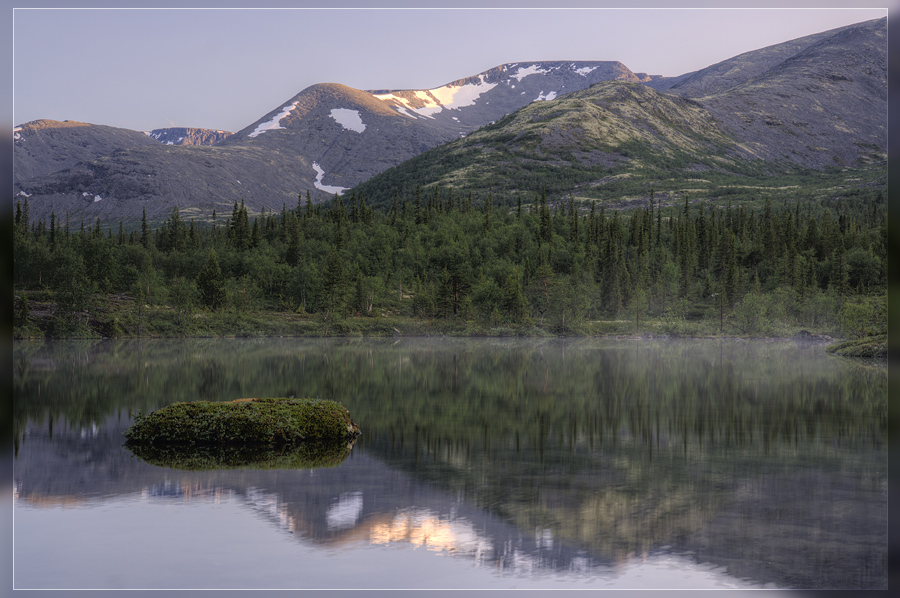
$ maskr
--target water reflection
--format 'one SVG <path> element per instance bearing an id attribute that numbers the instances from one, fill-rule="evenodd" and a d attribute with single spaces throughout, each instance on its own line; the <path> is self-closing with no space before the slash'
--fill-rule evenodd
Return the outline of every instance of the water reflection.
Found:
<path id="1" fill-rule="evenodd" d="M 197 471 L 217 469 L 247 468 L 262 469 L 307 469 L 337 466 L 348 457 L 355 443 L 355 439 L 351 440 L 306 442 L 277 447 L 261 446 L 200 446 L 177 444 L 157 444 L 126 441 L 124 445 L 133 455 L 149 464 L 174 469 Z"/>
<path id="2" fill-rule="evenodd" d="M 882 587 L 886 585 L 886 376 L 883 369 L 861 367 L 825 356 L 820 346 L 735 341 L 640 342 L 471 340 L 321 341 L 267 340 L 21 344 L 15 350 L 16 505 L 108 500 L 137 494 L 143 501 L 236 501 L 296 540 L 324 547 L 407 547 L 459 557 L 504 575 L 619 575 L 637 562 L 661 564 L 682 554 L 707 571 L 725 571 L 733 583 L 781 587 Z M 336 399 L 344 404 L 366 432 L 343 463 L 333 469 L 292 468 L 266 472 L 247 460 L 228 471 L 176 471 L 135 460 L 121 446 L 130 411 L 148 411 L 176 401 L 290 395 Z"/>

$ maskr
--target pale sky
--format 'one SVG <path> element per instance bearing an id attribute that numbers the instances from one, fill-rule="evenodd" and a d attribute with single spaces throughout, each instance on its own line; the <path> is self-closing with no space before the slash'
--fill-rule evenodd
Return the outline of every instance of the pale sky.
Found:
<path id="1" fill-rule="evenodd" d="M 810 4 L 832 8 L 628 9 L 597 8 L 365 9 L 18 9 L 14 10 L 14 125 L 38 119 L 74 120 L 146 131 L 175 125 L 238 131 L 314 83 L 336 82 L 360 89 L 431 89 L 504 63 L 544 60 L 618 60 L 633 71 L 673 76 L 700 69 L 735 55 L 806 35 L 887 15 L 888 1 L 838 3 L 825 0 Z M 846 6 L 880 6 L 871 10 Z M 580 2 L 595 7 L 603 3 Z"/>

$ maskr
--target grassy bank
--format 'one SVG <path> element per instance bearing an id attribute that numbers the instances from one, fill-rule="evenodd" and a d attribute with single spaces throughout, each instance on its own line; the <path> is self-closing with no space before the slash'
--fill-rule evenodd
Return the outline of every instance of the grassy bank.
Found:
<path id="1" fill-rule="evenodd" d="M 14 339 L 72 338 L 140 338 L 227 337 L 381 337 L 417 336 L 504 337 L 578 336 L 740 337 L 755 338 L 793 337 L 805 331 L 815 335 L 825 335 L 837 338 L 846 337 L 851 323 L 836 316 L 818 318 L 818 323 L 803 322 L 787 317 L 774 317 L 754 304 L 753 318 L 748 315 L 749 307 L 742 305 L 724 314 L 694 306 L 680 314 L 670 313 L 660 316 L 621 314 L 618 319 L 548 318 L 541 322 L 528 317 L 519 322 L 497 321 L 481 318 L 431 318 L 400 314 L 380 314 L 374 317 L 310 314 L 276 310 L 202 310 L 191 313 L 181 313 L 167 305 L 136 306 L 134 299 L 125 295 L 97 295 L 74 325 L 61 326 L 55 314 L 55 304 L 46 293 L 27 296 L 28 314 L 14 329 Z"/>

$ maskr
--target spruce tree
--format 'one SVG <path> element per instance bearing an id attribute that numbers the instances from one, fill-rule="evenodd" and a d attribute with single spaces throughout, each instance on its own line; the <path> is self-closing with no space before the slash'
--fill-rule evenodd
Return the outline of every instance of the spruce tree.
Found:
<path id="1" fill-rule="evenodd" d="M 142 208 L 141 232 L 140 241 L 141 245 L 146 249 L 149 245 L 149 236 L 150 230 L 147 222 L 146 213 L 146 208 Z M 67 216 L 67 223 L 66 227 L 68 232 L 68 215 Z"/>
<path id="2" fill-rule="evenodd" d="M 483 235 L 487 235 L 490 231 L 493 222 L 491 221 L 493 209 L 492 203 L 493 203 L 492 193 L 489 190 L 483 208 L 483 222 L 482 231 Z"/>
<path id="3" fill-rule="evenodd" d="M 552 219 L 547 202 L 546 193 L 542 191 L 540 198 L 539 211 L 540 223 L 539 232 L 539 236 L 542 241 L 549 243 L 552 238 Z"/>
<path id="4" fill-rule="evenodd" d="M 217 310 L 224 306 L 226 302 L 225 279 L 220 267 L 214 250 L 210 249 L 207 258 L 207 262 L 198 274 L 196 281 L 200 294 L 201 303 L 208 308 L 212 310 Z"/>
<path id="5" fill-rule="evenodd" d="M 340 251 L 335 248 L 330 253 L 326 261 L 322 276 L 322 286 L 323 294 L 326 310 L 326 317 L 333 311 L 343 311 L 346 291 L 346 276 L 343 258 Z"/>

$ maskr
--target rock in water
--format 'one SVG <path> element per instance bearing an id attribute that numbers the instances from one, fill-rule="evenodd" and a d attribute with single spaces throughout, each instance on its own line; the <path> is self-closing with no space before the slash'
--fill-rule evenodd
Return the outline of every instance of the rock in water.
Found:
<path id="1" fill-rule="evenodd" d="M 315 441 L 336 441 L 354 439 L 360 435 L 359 427 L 353 422 L 346 408 L 331 400 L 282 398 L 255 398 L 226 402 L 202 401 L 172 404 L 146 415 L 136 414 L 134 423 L 124 434 L 130 444 L 214 446 L 243 445 L 283 446 Z"/>

